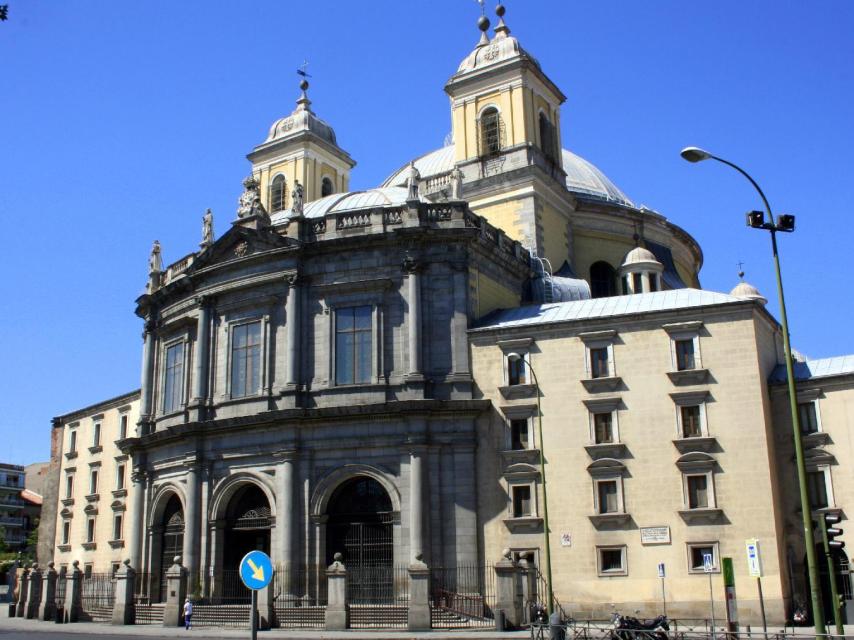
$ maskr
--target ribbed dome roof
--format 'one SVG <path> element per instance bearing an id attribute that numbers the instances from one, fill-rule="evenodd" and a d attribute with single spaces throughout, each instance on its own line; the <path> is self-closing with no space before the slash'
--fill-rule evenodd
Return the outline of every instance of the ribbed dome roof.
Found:
<path id="1" fill-rule="evenodd" d="M 625 267 L 630 265 L 655 262 L 660 264 L 659 262 L 653 253 L 647 249 L 642 247 L 636 247 L 627 253 L 622 262 L 621 266 Z"/>
<path id="2" fill-rule="evenodd" d="M 316 116 L 310 108 L 311 103 L 306 94 L 308 83 L 304 81 L 301 85 L 302 92 L 298 100 L 296 109 L 288 116 L 278 119 L 272 125 L 264 144 L 293 136 L 303 132 L 309 131 L 326 141 L 337 146 L 336 136 L 334 131 L 330 125 Z"/>
<path id="3" fill-rule="evenodd" d="M 758 300 L 762 305 L 767 304 L 767 300 L 759 291 L 756 287 L 744 281 L 741 281 L 731 290 L 730 295 L 735 297 L 754 300 Z"/>
<path id="4" fill-rule="evenodd" d="M 521 46 L 516 38 L 512 36 L 498 35 L 488 44 L 479 45 L 459 64 L 457 74 L 465 73 L 488 66 L 496 65 L 507 60 L 518 58 L 529 60 L 539 67 L 538 61 L 525 50 Z"/>
<path id="5" fill-rule="evenodd" d="M 566 188 L 578 197 L 614 203 L 633 208 L 634 204 L 618 187 L 593 164 L 564 148 L 562 152 L 562 163 L 566 178 Z M 454 146 L 450 145 L 421 156 L 414 161 L 422 180 L 450 172 L 454 167 Z M 409 162 L 407 162 L 382 183 L 381 187 L 398 186 L 405 186 L 408 173 Z"/>

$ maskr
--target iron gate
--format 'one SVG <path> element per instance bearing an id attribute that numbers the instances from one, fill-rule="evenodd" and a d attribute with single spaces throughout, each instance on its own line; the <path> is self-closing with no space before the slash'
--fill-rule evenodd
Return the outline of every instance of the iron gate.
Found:
<path id="1" fill-rule="evenodd" d="M 112 612 L 115 596 L 115 580 L 112 573 L 92 573 L 83 577 L 81 593 L 81 605 L 84 612 L 94 621 L 110 621 L 112 617 Z"/>

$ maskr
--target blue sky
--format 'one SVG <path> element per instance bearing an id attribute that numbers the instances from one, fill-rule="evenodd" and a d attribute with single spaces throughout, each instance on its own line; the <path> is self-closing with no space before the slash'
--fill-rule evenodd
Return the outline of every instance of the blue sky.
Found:
<path id="1" fill-rule="evenodd" d="M 250 149 L 264 140 L 270 123 L 291 111 L 298 93 L 295 67 L 308 58 L 313 109 L 336 129 L 339 142 L 357 162 L 351 188 L 373 187 L 410 158 L 441 146 L 450 127 L 449 104 L 442 87 L 477 41 L 475 0 L 264 2 L 8 0 L 10 20 L 0 23 L 0 214 L 7 231 L 2 256 L 0 347 L 6 365 L 0 371 L 0 461 L 25 463 L 48 458 L 50 418 L 138 387 L 142 322 L 132 312 L 144 285 L 150 242 L 159 238 L 167 264 L 198 247 L 202 212 L 211 206 L 218 234 L 233 220 Z M 727 292 L 737 281 L 737 262 L 777 309 L 768 235 L 744 227 L 744 213 L 761 205 L 747 181 L 718 163 L 687 164 L 677 154 L 687 144 L 702 146 L 747 168 L 762 186 L 776 211 L 797 214 L 797 233 L 779 238 L 794 346 L 813 358 L 854 352 L 854 334 L 849 327 L 854 307 L 845 275 L 850 261 L 854 80 L 854 3 L 846 1 L 722 0 L 711 2 L 604 0 L 506 0 L 508 26 L 568 97 L 562 111 L 563 145 L 593 162 L 635 201 L 659 211 L 694 235 L 704 249 L 703 287 Z"/>

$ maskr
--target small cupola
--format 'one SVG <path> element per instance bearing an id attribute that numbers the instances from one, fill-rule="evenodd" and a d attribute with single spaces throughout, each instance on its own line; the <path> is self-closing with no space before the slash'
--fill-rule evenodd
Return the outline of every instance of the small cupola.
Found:
<path id="1" fill-rule="evenodd" d="M 739 276 L 741 279 L 739 283 L 730 291 L 730 295 L 734 297 L 750 300 L 754 300 L 758 302 L 763 306 L 767 304 L 767 299 L 761 294 L 757 288 L 744 280 L 744 272 L 740 272 Z"/>
<path id="2" fill-rule="evenodd" d="M 621 277 L 624 294 L 647 293 L 661 290 L 661 276 L 664 270 L 662 263 L 658 261 L 652 252 L 642 247 L 636 247 L 627 253 L 620 266 L 618 272 Z"/>

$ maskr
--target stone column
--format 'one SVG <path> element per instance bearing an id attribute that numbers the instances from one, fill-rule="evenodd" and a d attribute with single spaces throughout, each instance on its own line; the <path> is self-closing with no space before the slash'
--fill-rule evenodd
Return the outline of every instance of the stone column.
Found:
<path id="1" fill-rule="evenodd" d="M 408 334 L 409 368 L 407 377 L 411 378 L 420 379 L 422 367 L 421 334 L 422 315 L 421 310 L 421 293 L 419 265 L 414 259 L 408 257 L 404 260 L 403 267 L 404 272 L 408 274 L 407 293 L 406 297 L 408 308 Z"/>
<path id="2" fill-rule="evenodd" d="M 131 492 L 132 509 L 129 520 L 125 525 L 129 524 L 129 549 L 131 566 L 142 567 L 143 549 L 144 512 L 145 502 L 145 469 L 137 462 L 131 476 L 132 483 Z"/>
<path id="3" fill-rule="evenodd" d="M 210 334 L 211 300 L 210 296 L 199 296 L 196 300 L 199 306 L 199 313 L 197 323 L 196 341 L 194 359 L 192 394 L 190 405 L 191 409 L 191 419 L 202 422 L 206 417 L 206 400 L 208 393 L 208 369 L 210 357 Z"/>
<path id="4" fill-rule="evenodd" d="M 283 565 L 283 579 L 287 580 L 290 575 L 288 568 L 294 564 L 294 531 L 295 515 L 294 463 L 296 455 L 296 450 L 281 450 L 276 455 L 281 461 L 276 472 L 277 486 L 276 527 L 278 535 L 278 556 L 274 558 Z M 282 593 L 290 593 L 291 585 L 282 585 Z"/>
<path id="5" fill-rule="evenodd" d="M 410 448 L 410 507 L 409 511 L 410 523 L 410 562 L 422 562 L 424 553 L 423 536 L 423 484 L 424 480 L 423 465 L 424 446 L 416 445 Z"/>
<path id="6" fill-rule="evenodd" d="M 136 571 L 131 567 L 129 559 L 125 559 L 122 567 L 116 573 L 115 597 L 111 622 L 112 625 L 129 625 L 135 623 L 135 583 Z"/>
<path id="7" fill-rule="evenodd" d="M 82 606 L 82 585 L 83 573 L 79 568 L 79 561 L 73 561 L 71 571 L 66 574 L 66 581 L 65 602 L 64 606 L 65 612 L 65 617 L 67 622 L 79 622 Z"/>
<path id="8" fill-rule="evenodd" d="M 346 600 L 346 586 L 347 572 L 345 566 L 341 561 L 343 557 L 340 553 L 335 553 L 333 562 L 326 570 L 327 581 L 328 599 L 325 615 L 325 630 L 330 631 L 346 630 L 349 626 L 349 606 Z"/>
<path id="9" fill-rule="evenodd" d="M 146 319 L 143 337 L 144 341 L 142 368 L 140 400 L 140 416 L 138 422 L 138 436 L 145 435 L 148 431 L 153 413 L 152 408 L 153 382 L 155 347 L 155 339 L 156 321 L 150 316 Z"/>
<path id="10" fill-rule="evenodd" d="M 521 595 L 519 589 L 519 569 L 512 559 L 510 550 L 506 548 L 503 559 L 495 565 L 496 581 L 496 602 L 495 607 L 496 611 L 503 609 L 506 628 L 496 628 L 497 632 L 517 628 L 523 623 Z"/>
<path id="11" fill-rule="evenodd" d="M 199 498 L 198 481 L 199 467 L 197 461 L 193 460 L 186 463 L 186 493 L 187 497 L 185 505 L 185 529 L 183 543 L 183 559 L 189 579 L 189 589 L 194 592 L 198 587 L 199 558 L 198 554 L 200 525 L 198 507 Z"/>
<path id="12" fill-rule="evenodd" d="M 457 377 L 470 378 L 469 352 L 467 332 L 468 326 L 468 312 L 467 308 L 468 294 L 468 269 L 466 265 L 455 267 L 453 275 L 453 316 L 451 342 L 452 374 Z"/>
<path id="13" fill-rule="evenodd" d="M 174 558 L 174 564 L 168 569 L 166 574 L 167 584 L 167 596 L 164 608 L 163 627 L 176 627 L 181 625 L 183 621 L 183 605 L 186 597 L 187 571 L 180 563 L 181 559 L 180 555 Z"/>
<path id="14" fill-rule="evenodd" d="M 58 576 L 53 562 L 48 562 L 48 568 L 43 575 L 42 582 L 42 591 L 40 604 L 38 614 L 39 619 L 45 621 L 53 620 L 56 608 L 55 599 L 56 587 Z"/>
<path id="15" fill-rule="evenodd" d="M 25 567 L 20 576 L 18 587 L 18 595 L 16 617 L 25 617 L 28 597 L 29 587 L 30 582 L 29 577 L 30 571 Z"/>
<path id="16" fill-rule="evenodd" d="M 29 576 L 29 585 L 26 612 L 26 619 L 38 619 L 39 607 L 41 601 L 42 579 L 42 573 L 37 564 L 34 563 Z"/>
<path id="17" fill-rule="evenodd" d="M 211 549 L 210 554 L 211 562 L 214 570 L 209 582 L 208 592 L 211 597 L 217 597 L 222 595 L 223 589 L 222 590 L 224 555 L 224 532 L 226 524 L 225 520 L 216 520 L 209 523 L 209 532 Z"/>
<path id="18" fill-rule="evenodd" d="M 287 355 L 286 387 L 291 388 L 298 387 L 301 381 L 300 362 L 299 328 L 300 312 L 300 289 L 298 285 L 298 278 L 295 273 L 287 277 L 289 287 L 286 305 Z"/>

